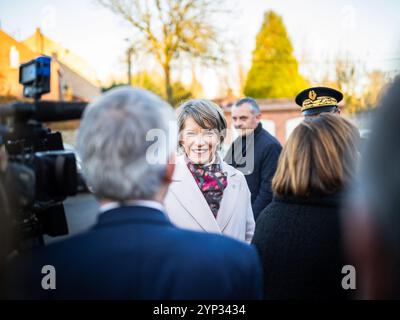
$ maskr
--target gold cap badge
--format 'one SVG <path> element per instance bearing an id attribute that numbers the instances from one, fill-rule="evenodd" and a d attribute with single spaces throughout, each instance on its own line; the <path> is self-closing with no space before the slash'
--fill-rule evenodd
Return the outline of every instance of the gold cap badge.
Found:
<path id="1" fill-rule="evenodd" d="M 308 93 L 310 94 L 308 95 L 311 100 L 315 100 L 317 97 L 317 95 L 314 90 L 312 90 Z"/>

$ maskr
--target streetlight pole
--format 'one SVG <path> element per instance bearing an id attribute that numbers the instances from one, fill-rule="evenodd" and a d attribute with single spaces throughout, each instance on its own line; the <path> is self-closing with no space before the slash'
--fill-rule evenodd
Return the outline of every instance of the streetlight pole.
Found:
<path id="1" fill-rule="evenodd" d="M 131 59 L 133 51 L 133 50 L 132 46 L 130 46 L 127 51 L 127 75 L 128 85 L 131 85 L 132 78 L 131 71 Z"/>
<path id="2" fill-rule="evenodd" d="M 130 85 L 132 84 L 132 75 L 131 71 L 132 63 L 132 55 L 134 52 L 134 46 L 129 38 L 128 38 L 123 39 L 127 42 L 129 46 L 126 53 L 127 55 L 127 84 Z"/>

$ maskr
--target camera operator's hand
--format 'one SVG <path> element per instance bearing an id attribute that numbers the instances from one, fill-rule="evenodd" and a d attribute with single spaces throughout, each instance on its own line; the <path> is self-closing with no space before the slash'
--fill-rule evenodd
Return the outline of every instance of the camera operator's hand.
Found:
<path id="1" fill-rule="evenodd" d="M 9 166 L 7 154 L 3 144 L 0 148 L 0 270 L 3 263 L 4 263 L 4 259 L 13 251 L 13 232 L 10 219 L 12 215 L 13 211 L 12 202 L 11 204 L 10 194 L 13 194 L 11 186 L 9 180 L 10 175 L 9 172 Z"/>
<path id="2" fill-rule="evenodd" d="M 5 262 L 6 257 L 8 256 L 11 250 L 10 248 L 11 234 L 11 227 L 9 217 L 9 206 L 6 192 L 5 179 L 7 164 L 7 155 L 4 146 L 0 146 L 0 298 L 2 298 L 5 293 L 2 290 L 2 283 L 3 269 Z"/>
<path id="3" fill-rule="evenodd" d="M 0 146 L 0 172 L 4 173 L 6 171 L 7 165 L 7 156 L 6 151 L 4 145 L 2 146 Z"/>

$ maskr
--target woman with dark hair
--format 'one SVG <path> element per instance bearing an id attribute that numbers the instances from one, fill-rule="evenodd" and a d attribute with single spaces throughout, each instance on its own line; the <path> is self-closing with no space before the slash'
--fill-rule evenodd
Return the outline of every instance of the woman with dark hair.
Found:
<path id="1" fill-rule="evenodd" d="M 346 291 L 342 288 L 341 281 L 344 276 L 341 272 L 344 265 L 341 246 L 340 227 L 340 205 L 344 190 L 355 174 L 355 166 L 358 155 L 357 146 L 359 136 L 358 131 L 348 120 L 333 114 L 326 113 L 317 117 L 306 119 L 296 127 L 283 148 L 272 184 L 274 195 L 273 201 L 259 216 L 253 241 L 261 256 L 264 270 L 264 294 L 267 299 L 338 299 L 346 297 Z"/>

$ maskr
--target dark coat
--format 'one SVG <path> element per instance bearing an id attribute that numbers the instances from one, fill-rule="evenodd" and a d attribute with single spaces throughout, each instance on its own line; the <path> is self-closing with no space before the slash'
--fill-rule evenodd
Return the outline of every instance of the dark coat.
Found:
<path id="1" fill-rule="evenodd" d="M 179 229 L 172 225 L 161 211 L 143 206 L 131 206 L 110 210 L 100 215 L 97 225 L 89 231 L 18 258 L 10 266 L 13 281 L 22 276 L 21 287 L 12 281 L 7 285 L 12 288 L 9 294 L 9 298 L 72 299 L 257 299 L 262 298 L 262 276 L 261 265 L 255 249 L 244 243 L 219 235 L 196 232 Z M 53 265 L 56 270 L 56 290 L 43 290 L 41 286 L 43 275 L 40 268 L 45 265 Z"/>
<path id="2" fill-rule="evenodd" d="M 255 221 L 260 213 L 272 200 L 271 182 L 276 170 L 279 157 L 282 148 L 278 140 L 262 128 L 261 122 L 254 131 L 254 145 L 245 143 L 245 139 L 241 137 L 236 139 L 228 151 L 224 160 L 229 164 L 241 171 L 245 176 L 249 188 L 251 193 L 251 200 Z M 242 159 L 248 155 L 254 155 L 254 170 L 246 168 L 246 164 Z"/>
<path id="3" fill-rule="evenodd" d="M 287 197 L 279 199 L 275 196 L 271 203 L 260 215 L 257 222 L 253 242 L 260 254 L 262 260 L 264 273 L 264 294 L 266 299 L 339 299 L 346 298 L 347 291 L 341 288 L 341 281 L 344 276 L 341 272 L 344 265 L 344 261 L 341 247 L 339 205 L 340 199 L 339 195 L 312 197 L 306 200 Z"/>

